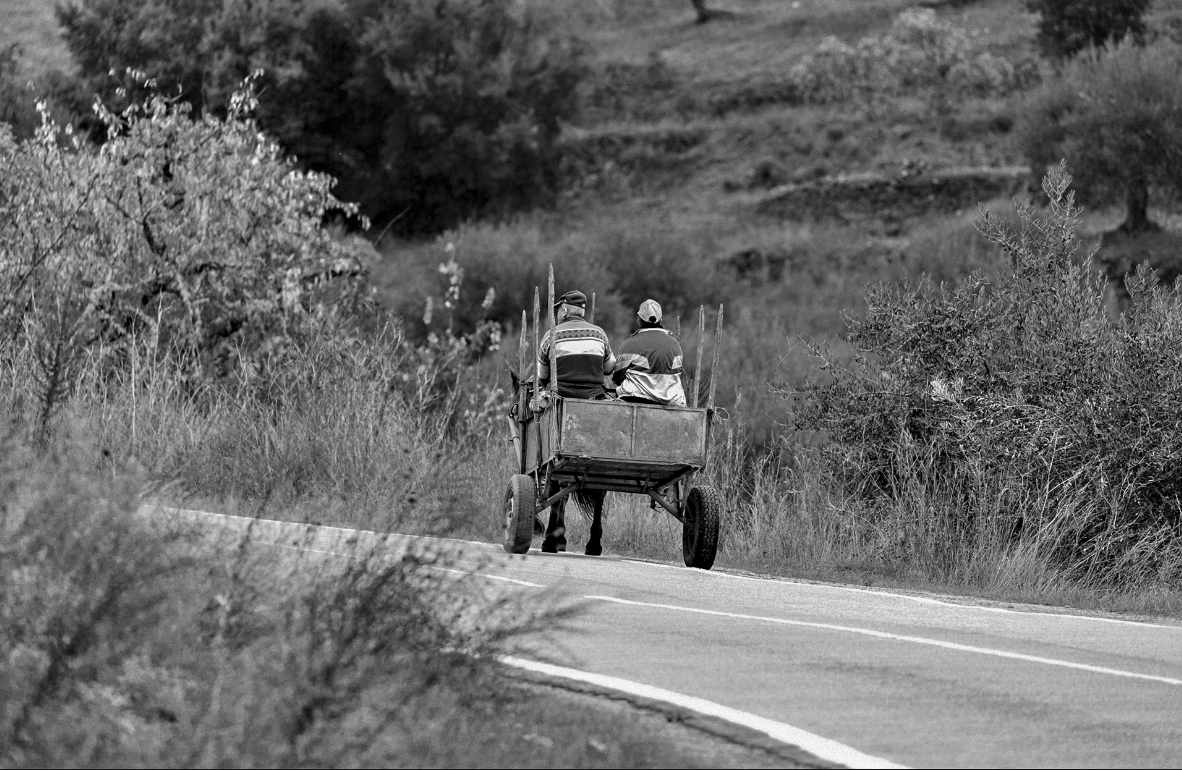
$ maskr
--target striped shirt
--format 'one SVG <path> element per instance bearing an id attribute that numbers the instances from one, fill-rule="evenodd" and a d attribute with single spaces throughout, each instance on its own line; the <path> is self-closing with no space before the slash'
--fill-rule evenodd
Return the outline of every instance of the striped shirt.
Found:
<path id="1" fill-rule="evenodd" d="M 588 399 L 601 398 L 606 394 L 603 380 L 604 374 L 612 371 L 616 363 L 608 338 L 602 329 L 580 318 L 571 318 L 557 325 L 555 332 L 556 343 L 555 350 L 559 397 Z M 544 386 L 550 381 L 550 331 L 541 340 L 537 369 L 537 381 Z"/>
<path id="2" fill-rule="evenodd" d="M 683 364 L 683 353 L 679 344 L 668 331 L 660 328 L 642 328 L 626 340 L 622 347 L 616 367 L 616 371 L 625 370 L 623 380 L 617 385 L 617 395 L 621 398 L 635 398 L 668 405 L 685 406 L 687 402 L 681 379 Z"/>

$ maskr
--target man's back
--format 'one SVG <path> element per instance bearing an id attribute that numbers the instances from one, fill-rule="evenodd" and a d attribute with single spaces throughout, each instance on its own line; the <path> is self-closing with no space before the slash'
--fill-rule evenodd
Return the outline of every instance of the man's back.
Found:
<path id="1" fill-rule="evenodd" d="M 605 397 L 603 378 L 605 371 L 610 372 L 615 360 L 606 334 L 601 328 L 580 318 L 568 318 L 557 325 L 555 332 L 555 354 L 557 371 L 558 395 L 569 398 L 595 399 Z M 548 331 L 541 342 L 539 358 L 537 364 L 538 382 L 544 385 L 550 381 L 550 355 L 551 335 Z"/>
<path id="2" fill-rule="evenodd" d="M 620 349 L 616 371 L 625 371 L 617 387 L 617 395 L 624 399 L 632 399 L 677 406 L 686 406 L 686 398 L 681 379 L 683 364 L 683 353 L 679 344 L 664 328 L 642 328 L 629 337 Z"/>

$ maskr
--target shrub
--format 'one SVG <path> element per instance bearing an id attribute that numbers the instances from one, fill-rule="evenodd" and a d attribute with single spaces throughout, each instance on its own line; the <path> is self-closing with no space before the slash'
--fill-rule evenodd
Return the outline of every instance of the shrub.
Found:
<path id="1" fill-rule="evenodd" d="M 980 273 L 953 287 L 926 282 L 876 286 L 869 292 L 867 317 L 850 323 L 850 339 L 863 356 L 857 364 L 830 366 L 831 384 L 799 390 L 798 428 L 829 433 L 830 442 L 824 450 L 831 478 L 848 494 L 885 505 L 907 498 L 918 502 L 911 512 L 953 537 L 972 539 L 999 531 L 1016 543 L 1031 543 L 1072 576 L 1105 584 L 1182 580 L 1178 497 L 1182 492 L 1182 438 L 1173 427 L 1182 402 L 1182 381 L 1175 360 L 1182 349 L 1182 315 L 1177 292 L 1157 288 L 1149 270 L 1131 279 L 1132 310 L 1116 319 L 1105 305 L 1103 283 L 1079 264 L 1076 252 L 1076 210 L 1065 171 L 1050 172 L 1043 184 L 1051 204 L 1045 216 L 1021 205 L 1017 229 L 985 214 L 980 231 L 1009 254 L 1014 270 L 993 280 Z"/>
<path id="2" fill-rule="evenodd" d="M 1044 57 L 1055 59 L 1068 58 L 1089 47 L 1102 47 L 1110 43 L 1118 44 L 1128 36 L 1139 42 L 1146 30 L 1143 17 L 1150 7 L 1151 0 L 1028 0 L 1026 6 L 1029 11 L 1039 14 L 1038 30 L 1036 42 Z"/>
<path id="3" fill-rule="evenodd" d="M 1125 42 L 1108 51 L 1093 51 L 1066 64 L 1058 75 L 1029 95 L 1019 126 L 1019 139 L 1034 168 L 1044 168 L 1064 157 L 1077 182 L 1083 200 L 1106 203 L 1123 196 L 1128 210 L 1123 229 L 1135 231 L 1153 228 L 1147 213 L 1151 185 L 1177 191 L 1182 187 L 1182 47 L 1164 39 L 1145 49 Z"/>
<path id="4" fill-rule="evenodd" d="M 1023 84 L 1012 64 L 987 52 L 977 51 L 965 31 L 938 19 L 932 9 L 908 10 L 899 16 L 887 33 L 865 37 L 853 46 L 833 37 L 826 38 L 813 53 L 807 55 L 791 69 L 790 76 L 802 98 L 814 104 L 860 99 L 872 101 L 917 92 L 949 93 L 959 96 L 979 94 L 1004 94 Z"/>
<path id="5" fill-rule="evenodd" d="M 228 119 L 191 119 L 188 107 L 156 96 L 117 115 L 102 111 L 111 137 L 98 152 L 92 152 L 69 128 L 61 129 L 44 113 L 36 139 L 18 143 L 9 132 L 0 131 L 0 156 L 8 172 L 0 182 L 0 196 L 7 213 L 0 221 L 0 291 L 6 299 L 0 321 L 8 345 L 0 353 L 9 358 L 24 345 L 35 349 L 47 405 L 58 399 L 86 350 L 120 363 L 137 340 L 148 342 L 151 353 L 187 363 L 198 380 L 222 375 L 291 343 L 323 317 L 355 301 L 362 277 L 361 240 L 337 238 L 321 224 L 330 212 L 354 210 L 329 195 L 329 177 L 298 171 L 246 116 L 255 101 L 248 89 L 235 96 Z"/>

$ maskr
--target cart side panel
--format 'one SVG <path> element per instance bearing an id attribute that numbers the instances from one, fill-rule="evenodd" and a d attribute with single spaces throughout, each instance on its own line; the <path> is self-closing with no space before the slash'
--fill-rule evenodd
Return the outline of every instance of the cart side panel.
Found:
<path id="1" fill-rule="evenodd" d="M 636 411 L 633 452 L 634 457 L 654 461 L 669 461 L 698 466 L 705 465 L 706 443 L 706 410 L 692 409 L 667 409 L 659 407 L 637 406 Z"/>
<path id="2" fill-rule="evenodd" d="M 558 431 L 558 421 L 563 405 L 560 401 L 538 414 L 533 414 L 524 427 L 525 473 L 531 473 L 540 465 L 546 465 L 561 449 Z"/>
<path id="3" fill-rule="evenodd" d="M 567 399 L 563 403 L 561 454 L 568 457 L 572 456 L 664 462 L 700 466 L 704 464 L 706 440 L 706 410 L 641 405 L 617 401 L 588 401 Z"/>
<path id="4" fill-rule="evenodd" d="M 632 436 L 634 413 L 633 405 L 622 402 L 573 400 L 569 399 L 563 402 L 564 411 L 562 425 L 563 454 L 569 456 L 613 458 L 632 458 Z"/>

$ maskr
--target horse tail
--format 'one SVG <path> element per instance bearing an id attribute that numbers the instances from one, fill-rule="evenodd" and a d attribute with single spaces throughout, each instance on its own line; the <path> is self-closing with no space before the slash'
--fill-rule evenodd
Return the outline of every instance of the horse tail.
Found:
<path id="1" fill-rule="evenodd" d="M 606 508 L 606 492 L 602 491 L 579 489 L 570 494 L 583 517 L 588 521 L 593 520 L 597 505 L 600 509 L 601 516 Z"/>

